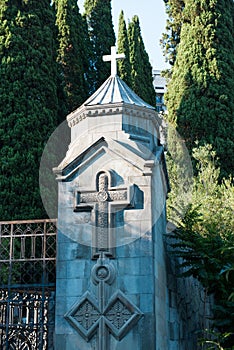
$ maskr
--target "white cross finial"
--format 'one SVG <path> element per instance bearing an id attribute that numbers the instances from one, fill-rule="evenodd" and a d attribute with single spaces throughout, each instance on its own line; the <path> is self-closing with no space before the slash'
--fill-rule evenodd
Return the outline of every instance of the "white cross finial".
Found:
<path id="1" fill-rule="evenodd" d="M 111 55 L 107 55 L 103 56 L 103 61 L 108 62 L 106 61 L 110 61 L 111 63 L 111 76 L 114 77 L 117 75 L 117 60 L 126 58 L 125 57 L 125 54 L 117 54 L 116 52 L 116 48 L 117 47 L 113 46 L 111 48 Z"/>

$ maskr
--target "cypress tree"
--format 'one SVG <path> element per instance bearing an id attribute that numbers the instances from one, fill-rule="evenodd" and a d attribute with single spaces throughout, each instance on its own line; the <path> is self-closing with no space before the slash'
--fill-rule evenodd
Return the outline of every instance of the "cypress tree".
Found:
<path id="1" fill-rule="evenodd" d="M 92 47 L 92 57 L 91 62 L 93 77 L 93 92 L 109 77 L 110 73 L 110 68 L 107 64 L 103 64 L 102 56 L 110 53 L 110 48 L 115 45 L 115 36 L 113 24 L 112 20 L 111 5 L 111 0 L 85 0 L 84 6 L 85 10 L 85 14 L 84 15 L 87 21 L 88 29 Z"/>
<path id="2" fill-rule="evenodd" d="M 129 46 L 127 30 L 126 23 L 124 18 L 124 14 L 123 10 L 122 10 L 119 17 L 118 34 L 118 52 L 120 53 L 124 53 L 125 55 L 125 59 L 123 60 L 118 60 L 118 70 L 120 78 L 123 79 L 131 88 L 131 68 L 129 54 Z"/>
<path id="3" fill-rule="evenodd" d="M 234 99 L 233 95 L 234 85 L 233 73 L 234 69 L 234 4 L 232 0 L 201 0 L 194 2 L 194 0 L 188 0 L 183 11 L 184 21 L 182 25 L 181 35 L 175 64 L 173 68 L 171 81 L 168 87 L 167 100 L 168 116 L 169 120 L 177 125 L 178 130 L 185 140 L 187 147 L 191 150 L 195 145 L 196 139 L 202 144 L 208 143 L 212 144 L 220 160 L 222 177 L 234 172 L 234 143 L 233 139 L 234 119 Z"/>
<path id="4" fill-rule="evenodd" d="M 68 112 L 72 111 L 84 102 L 88 95 L 88 81 L 89 62 L 87 48 L 87 40 L 88 33 L 85 33 L 85 25 L 79 10 L 76 0 L 56 0 L 56 23 L 58 31 L 58 55 L 57 60 L 59 64 L 62 77 L 63 77 L 62 81 L 66 98 Z"/>
<path id="5" fill-rule="evenodd" d="M 1 160 L 0 173 L 0 191 L 1 195 L 0 216 L 1 220 L 42 218 L 46 216 L 40 197 L 38 181 L 38 173 L 41 155 L 48 137 L 56 125 L 58 105 L 56 83 L 56 69 L 54 53 L 55 49 L 53 35 L 53 28 L 55 24 L 55 17 L 49 2 L 45 0 L 20 0 L 0 0 L 0 78 L 1 82 L 0 89 L 1 110 L 0 115 L 0 156 Z"/>
<path id="6" fill-rule="evenodd" d="M 132 20 L 129 24 L 128 29 L 128 36 L 130 56 L 131 71 L 132 89 L 144 100 L 150 104 L 154 106 L 156 101 L 155 92 L 153 85 L 152 68 L 151 63 L 150 65 L 149 57 L 145 49 L 144 43 L 142 38 L 141 33 L 140 25 L 138 16 L 135 15 Z"/>
<path id="7" fill-rule="evenodd" d="M 166 60 L 172 65 L 174 65 L 176 57 L 177 48 L 180 41 L 180 37 L 181 27 L 183 20 L 183 11 L 185 3 L 185 0 L 164 0 L 166 7 L 166 12 L 168 16 L 166 27 L 166 33 L 163 33 L 161 43 Z"/>

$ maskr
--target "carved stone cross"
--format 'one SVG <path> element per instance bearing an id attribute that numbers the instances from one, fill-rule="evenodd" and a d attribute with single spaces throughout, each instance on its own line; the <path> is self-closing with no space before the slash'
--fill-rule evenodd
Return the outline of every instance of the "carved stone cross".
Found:
<path id="1" fill-rule="evenodd" d="M 112 234 L 115 226 L 114 213 L 117 210 L 124 210 L 122 209 L 133 207 L 131 201 L 133 197 L 131 193 L 131 187 L 127 188 L 128 187 L 121 188 L 109 187 L 109 183 L 108 175 L 103 172 L 98 174 L 97 179 L 97 191 L 79 191 L 77 194 L 77 204 L 74 211 L 77 212 L 92 211 L 94 208 L 95 218 L 95 231 L 93 241 L 94 252 L 93 257 L 98 258 L 101 252 L 105 252 L 107 256 L 113 257 L 113 248 L 115 244 L 114 238 Z"/>
<path id="2" fill-rule="evenodd" d="M 103 61 L 108 62 L 106 61 L 111 61 L 111 76 L 114 77 L 117 75 L 117 60 L 126 58 L 125 57 L 125 54 L 117 54 L 116 52 L 116 48 L 117 47 L 113 46 L 111 48 L 111 55 L 107 55 L 103 56 Z"/>

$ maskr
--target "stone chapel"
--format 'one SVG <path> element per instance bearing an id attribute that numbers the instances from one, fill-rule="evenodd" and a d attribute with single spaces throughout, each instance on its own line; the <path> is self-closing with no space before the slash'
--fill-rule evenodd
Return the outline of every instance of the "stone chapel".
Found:
<path id="1" fill-rule="evenodd" d="M 169 185 L 163 147 L 160 142 L 160 125 L 161 121 L 153 107 L 142 100 L 117 76 L 117 59 L 123 58 L 112 46 L 111 55 L 104 56 L 105 61 L 111 61 L 111 75 L 97 91 L 82 105 L 66 118 L 71 131 L 71 142 L 65 157 L 58 167 L 54 169 L 58 183 L 58 223 L 56 305 L 55 350 L 189 350 L 196 349 L 196 332 L 200 326 L 204 306 L 197 297 L 199 286 L 192 280 L 176 279 L 175 274 L 175 265 L 168 256 L 164 240 L 166 232 L 166 201 Z"/>

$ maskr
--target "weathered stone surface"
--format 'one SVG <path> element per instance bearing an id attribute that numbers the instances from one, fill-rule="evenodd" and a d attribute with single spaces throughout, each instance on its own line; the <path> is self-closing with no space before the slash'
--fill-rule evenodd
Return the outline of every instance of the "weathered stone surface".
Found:
<path id="1" fill-rule="evenodd" d="M 166 198 L 168 186 L 162 147 L 159 143 L 159 119 L 153 109 L 141 102 L 112 101 L 105 104 L 107 95 L 97 106 L 92 103 L 100 97 L 99 92 L 68 117 L 72 141 L 65 158 L 55 171 L 57 175 L 59 187 L 57 279 L 56 300 L 56 327 L 55 332 L 56 350 L 122 350 L 131 349 L 142 350 L 147 349 L 154 350 L 195 350 L 194 332 L 202 317 L 202 305 L 198 291 L 200 287 L 192 281 L 175 278 L 176 268 L 175 262 L 167 256 L 164 238 L 166 227 Z M 110 78 L 110 87 L 114 90 L 113 82 Z"/>

